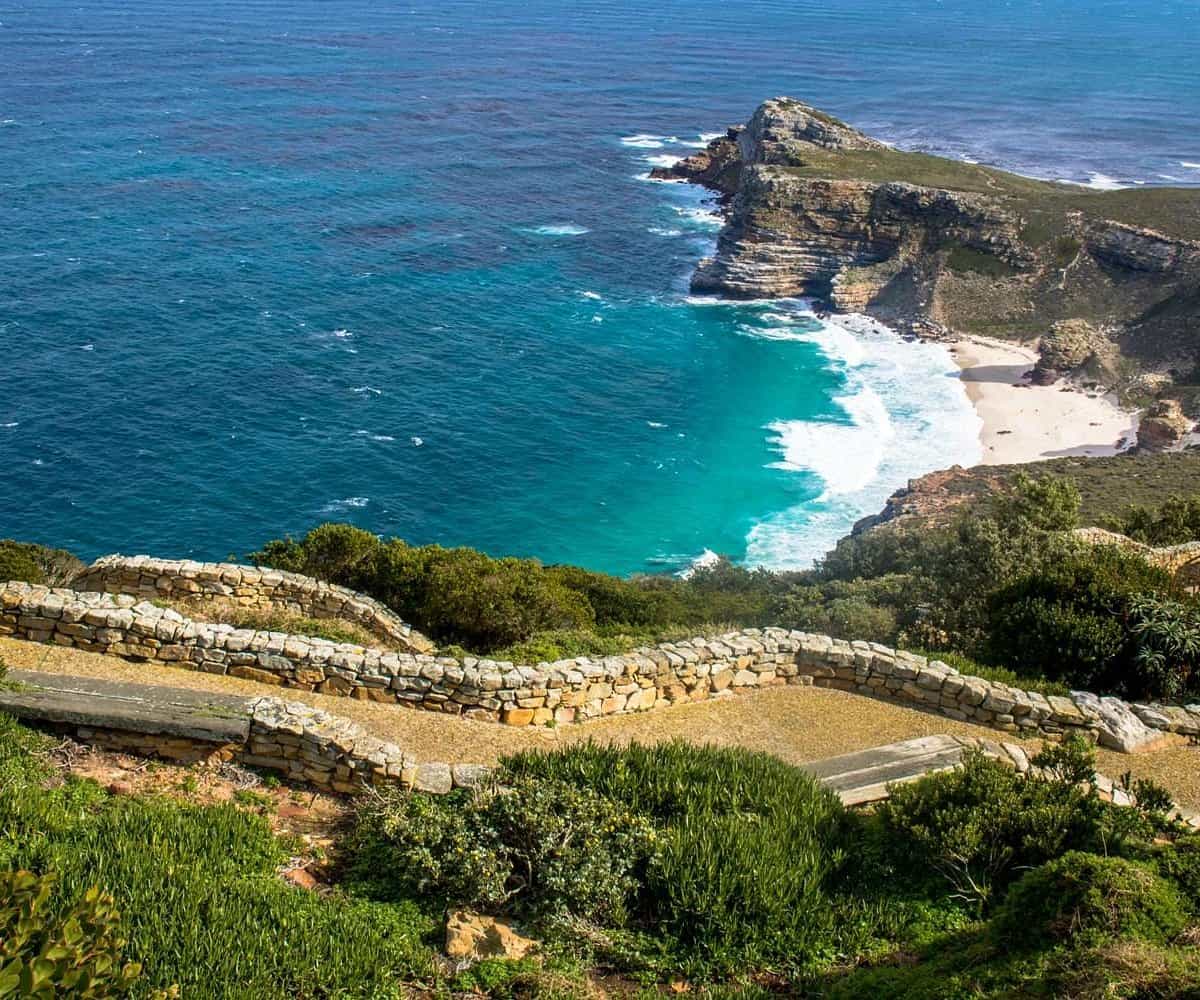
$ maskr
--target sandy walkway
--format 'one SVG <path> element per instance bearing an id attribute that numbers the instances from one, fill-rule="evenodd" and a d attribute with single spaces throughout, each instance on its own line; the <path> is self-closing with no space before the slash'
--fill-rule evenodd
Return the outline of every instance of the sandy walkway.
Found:
<path id="1" fill-rule="evenodd" d="M 591 739 L 604 743 L 649 742 L 680 738 L 699 744 L 735 745 L 770 752 L 788 762 L 798 763 L 921 736 L 939 734 L 999 738 L 998 732 L 852 694 L 823 689 L 790 687 L 745 693 L 730 699 L 682 705 L 639 715 L 619 716 L 551 729 L 513 728 L 383 704 L 268 687 L 250 681 L 0 638 L 0 656 L 11 667 L 250 695 L 270 693 L 301 701 L 355 720 L 376 735 L 391 740 L 423 760 L 491 763 L 500 756 L 528 748 L 551 748 Z M 1168 787 L 1183 807 L 1200 810 L 1200 748 L 1183 747 L 1139 756 L 1100 752 L 1100 769 L 1114 779 L 1130 769 L 1136 776 L 1153 778 Z"/>
<path id="2" fill-rule="evenodd" d="M 1136 415 L 1119 407 L 1111 395 L 1094 394 L 1059 384 L 1048 386 L 1029 385 L 1022 377 L 1038 359 L 1035 350 L 1013 343 L 974 337 L 956 341 L 950 348 L 961 369 L 966 391 L 983 423 L 981 438 L 984 464 L 1013 464 L 1069 455 L 1108 456 L 1132 444 L 1136 437 Z"/>

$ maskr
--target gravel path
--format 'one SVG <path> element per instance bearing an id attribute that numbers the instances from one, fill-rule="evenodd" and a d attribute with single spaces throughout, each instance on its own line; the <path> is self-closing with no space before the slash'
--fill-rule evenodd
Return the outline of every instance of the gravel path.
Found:
<path id="1" fill-rule="evenodd" d="M 421 760 L 491 763 L 500 756 L 529 748 L 551 748 L 589 739 L 604 743 L 651 742 L 679 738 L 701 744 L 735 745 L 769 752 L 788 762 L 798 763 L 936 733 L 1013 740 L 993 730 L 844 692 L 818 688 L 786 687 L 747 692 L 728 699 L 699 702 L 635 715 L 610 717 L 552 729 L 516 728 L 401 707 L 261 685 L 251 681 L 14 640 L 0 637 L 0 657 L 11 667 L 250 695 L 269 693 L 307 703 L 355 720 L 379 737 L 393 741 Z M 1163 783 L 1184 808 L 1200 809 L 1200 748 L 1183 746 L 1140 756 L 1100 751 L 1099 770 L 1116 779 L 1126 771 Z"/>

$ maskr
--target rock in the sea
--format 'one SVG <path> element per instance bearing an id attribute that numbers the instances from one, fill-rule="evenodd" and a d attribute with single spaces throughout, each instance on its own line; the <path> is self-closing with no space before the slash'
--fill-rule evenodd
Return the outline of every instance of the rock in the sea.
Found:
<path id="1" fill-rule="evenodd" d="M 1191 432 L 1193 425 L 1183 412 L 1179 402 L 1175 400 L 1159 400 L 1150 406 L 1139 422 L 1137 440 L 1138 448 L 1148 451 L 1164 451 L 1180 445 L 1185 437 Z"/>
<path id="2" fill-rule="evenodd" d="M 509 922 L 502 919 L 478 914 L 467 911 L 452 911 L 447 918 L 445 951 L 450 958 L 474 962 L 485 959 L 523 959 L 538 949 L 539 943 L 518 933 Z"/>
<path id="3" fill-rule="evenodd" d="M 1095 355 L 1100 335 L 1088 321 L 1080 319 L 1070 319 L 1054 323 L 1049 332 L 1042 339 L 1039 346 L 1039 358 L 1034 369 L 1033 380 L 1036 384 L 1046 385 L 1083 367 Z"/>

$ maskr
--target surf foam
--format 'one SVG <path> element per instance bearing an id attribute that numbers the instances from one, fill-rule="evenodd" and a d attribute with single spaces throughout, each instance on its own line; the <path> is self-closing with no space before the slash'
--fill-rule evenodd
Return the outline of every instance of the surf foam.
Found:
<path id="1" fill-rule="evenodd" d="M 783 472 L 816 477 L 821 493 L 804 503 L 765 516 L 747 535 L 746 564 L 777 569 L 807 569 L 861 518 L 878 512 L 889 495 L 913 477 L 955 464 L 974 465 L 981 459 L 980 421 L 965 393 L 956 364 L 944 345 L 905 341 L 892 330 L 865 317 L 847 315 L 820 321 L 797 303 L 791 314 L 801 323 L 777 325 L 758 331 L 776 339 L 806 340 L 816 346 L 827 361 L 845 374 L 845 391 L 834 397 L 844 419 L 778 420 L 767 426 L 768 441 L 779 457 L 768 465 Z"/>

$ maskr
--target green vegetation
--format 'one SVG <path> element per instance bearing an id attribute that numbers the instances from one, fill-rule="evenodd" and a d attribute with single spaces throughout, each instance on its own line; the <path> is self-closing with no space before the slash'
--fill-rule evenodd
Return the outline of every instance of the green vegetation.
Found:
<path id="1" fill-rule="evenodd" d="M 339 620 L 314 618 L 285 611 L 251 608 L 227 602 L 183 601 L 170 602 L 157 600 L 153 603 L 174 607 L 190 617 L 203 621 L 216 621 L 243 629 L 303 635 L 326 639 L 338 643 L 346 643 L 363 646 L 386 645 L 386 641 L 375 636 L 367 629 L 354 623 Z"/>
<path id="2" fill-rule="evenodd" d="M 790 577 L 736 568 L 726 562 L 696 573 L 690 580 L 660 576 L 623 579 L 570 566 L 544 566 L 534 559 L 492 558 L 469 548 L 412 547 L 397 539 L 384 539 L 347 524 L 324 524 L 302 538 L 270 541 L 250 557 L 257 563 L 329 580 L 367 593 L 393 608 L 406 620 L 444 644 L 458 644 L 479 653 L 521 649 L 523 645 L 549 659 L 580 653 L 601 654 L 614 651 L 612 639 L 654 641 L 662 634 L 719 623 L 758 624 L 768 621 L 771 598 L 787 588 Z"/>
<path id="3" fill-rule="evenodd" d="M 1200 495 L 1184 496 L 1175 495 L 1169 497 L 1158 506 L 1130 505 L 1119 514 L 1105 519 L 1104 526 L 1144 543 L 1155 546 L 1170 546 L 1200 540 Z"/>
<path id="4" fill-rule="evenodd" d="M 79 779 L 53 784 L 42 758 L 48 741 L 0 715 L 0 869 L 21 869 L 55 877 L 55 891 L 38 911 L 48 927 L 70 927 L 70 909 L 94 887 L 109 895 L 121 916 L 122 960 L 140 965 L 143 973 L 128 991 L 138 997 L 178 984 L 183 997 L 289 998 L 298 996 L 401 997 L 400 982 L 428 977 L 430 956 L 420 939 L 434 924 L 413 905 L 386 906 L 339 895 L 326 899 L 287 886 L 274 875 L 290 847 L 273 836 L 263 818 L 229 806 L 190 807 L 168 799 L 109 798 L 99 785 Z M 0 911 L 13 904 L 0 887 Z"/>
<path id="5" fill-rule="evenodd" d="M 1071 939 L 1082 940 L 1130 937 L 1160 945 L 1166 944 L 1181 932 L 1188 922 L 1187 911 L 1177 888 L 1144 866 L 1122 858 L 1071 851 L 1029 872 L 1012 887 L 993 919 L 993 934 L 1002 945 L 1026 949 Z"/>
<path id="6" fill-rule="evenodd" d="M 28 583 L 52 586 L 64 586 L 85 565 L 69 552 L 32 543 L 19 542 L 8 539 L 0 539 L 0 582 L 14 580 Z"/>
<path id="7" fill-rule="evenodd" d="M 910 529 L 900 526 L 845 538 L 826 558 L 817 575 L 853 588 L 893 612 L 902 645 L 941 650 L 1026 676 L 1137 699 L 1181 699 L 1200 691 L 1200 604 L 1161 569 L 1116 546 L 1088 544 L 1068 532 L 1079 523 L 1080 497 L 1073 483 L 1063 478 L 1016 475 L 987 501 L 966 505 L 949 522 Z"/>
<path id="8" fill-rule="evenodd" d="M 11 974 L 56 985 L 43 995 L 224 997 L 387 998 L 469 991 L 492 998 L 584 998 L 591 975 L 604 975 L 644 1000 L 681 990 L 712 1000 L 765 1000 L 769 992 L 798 997 L 955 996 L 1019 1000 L 1053 996 L 1118 997 L 1132 974 L 1154 987 L 1144 996 L 1185 998 L 1200 985 L 1195 938 L 1200 867 L 1200 837 L 1183 834 L 1155 811 L 1104 804 L 1092 784 L 1093 752 L 1082 743 L 1053 748 L 1038 758 L 1042 776 L 1020 778 L 1002 764 L 974 755 L 962 770 L 905 786 L 877 813 L 850 813 L 807 775 L 764 754 L 673 744 L 616 748 L 587 745 L 508 758 L 493 785 L 440 797 L 394 791 L 362 802 L 351 833 L 334 844 L 333 893 L 323 896 L 287 886 L 275 872 L 294 846 L 272 835 L 259 811 L 189 805 L 164 797 L 111 797 L 93 782 L 54 776 L 45 758 L 48 740 L 0 716 L 0 963 L 0 996 L 40 996 L 11 987 Z M 446 907 L 464 905 L 515 919 L 543 942 L 540 956 L 516 962 L 487 960 L 443 980 L 432 957 Z M 70 990 L 71 977 L 96 984 L 92 994 Z"/>
<path id="9" fill-rule="evenodd" d="M 995 168 L 926 154 L 892 149 L 847 149 L 827 150 L 805 145 L 798 163 L 784 169 L 802 177 L 851 179 L 883 183 L 901 181 L 923 186 L 987 195 L 1009 201 L 1026 221 L 1024 237 L 1035 245 L 1052 244 L 1057 250 L 1068 212 L 1080 212 L 1089 217 L 1111 219 L 1140 227 L 1150 227 L 1171 236 L 1194 239 L 1200 234 L 1200 190 L 1190 188 L 1151 187 L 1113 191 L 1096 191 L 1069 184 L 1043 181 L 1014 174 Z"/>
<path id="10" fill-rule="evenodd" d="M 51 917 L 48 905 L 55 880 L 53 875 L 37 876 L 27 871 L 0 871 L 0 997 L 45 998 L 67 995 L 88 1000 L 127 994 L 142 972 L 138 964 L 121 962 L 125 941 L 119 937 L 119 919 L 111 896 L 92 888 L 60 918 Z"/>

